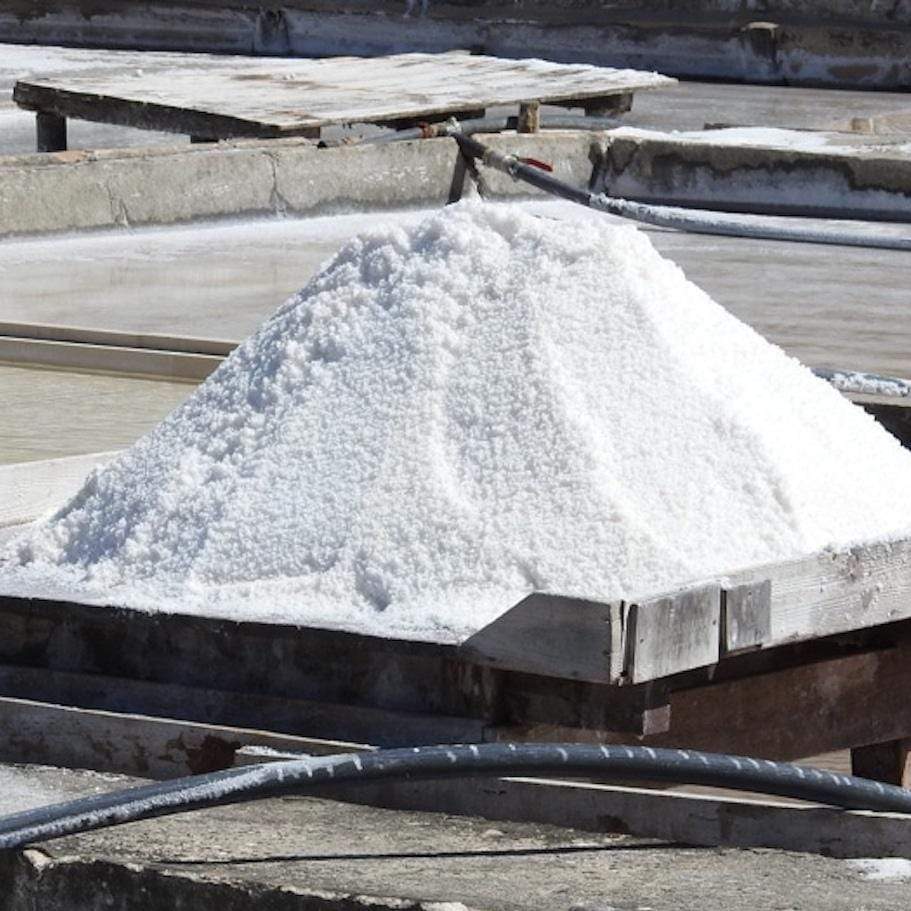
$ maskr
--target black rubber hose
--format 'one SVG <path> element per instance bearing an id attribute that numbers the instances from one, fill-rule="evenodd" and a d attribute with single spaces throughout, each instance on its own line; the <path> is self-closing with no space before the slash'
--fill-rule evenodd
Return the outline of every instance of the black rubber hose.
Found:
<path id="1" fill-rule="evenodd" d="M 280 761 L 153 784 L 37 809 L 0 819 L 0 849 L 12 850 L 34 842 L 149 818 L 295 792 L 318 791 L 320 786 L 379 780 L 418 780 L 490 776 L 543 775 L 694 784 L 760 792 L 849 808 L 911 813 L 911 791 L 876 782 L 787 763 L 685 750 L 579 744 L 508 744 L 418 747 Z"/>
<path id="2" fill-rule="evenodd" d="M 472 137 L 454 130 L 448 134 L 456 140 L 464 154 L 550 194 L 590 208 L 642 223 L 693 233 L 767 240 L 911 251 L 911 237 L 874 236 L 838 229 L 821 229 L 797 225 L 788 226 L 757 220 L 744 221 L 741 217 L 715 212 L 699 212 L 677 208 L 644 204 L 573 187 L 545 172 L 521 161 L 514 156 L 497 152 Z"/>

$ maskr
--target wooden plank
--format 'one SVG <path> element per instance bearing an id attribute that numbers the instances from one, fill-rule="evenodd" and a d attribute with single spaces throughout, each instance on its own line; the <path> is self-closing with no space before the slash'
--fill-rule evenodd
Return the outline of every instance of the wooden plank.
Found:
<path id="1" fill-rule="evenodd" d="M 329 754 L 346 751 L 348 744 L 221 726 L 197 724 L 167 719 L 81 709 L 26 700 L 0 698 L 0 762 L 40 764 L 91 769 L 162 779 L 232 767 L 236 750 L 245 745 L 255 745 L 272 749 L 314 754 Z"/>
<path id="2" fill-rule="evenodd" d="M 622 651 L 623 608 L 620 603 L 608 604 L 534 592 L 463 643 L 458 650 L 465 659 L 495 667 L 551 676 L 605 683 L 619 681 L 623 668 L 621 659 Z"/>
<path id="3" fill-rule="evenodd" d="M 67 147 L 67 127 L 66 118 L 53 113 L 38 111 L 36 115 L 36 151 L 40 153 L 65 151 Z"/>
<path id="4" fill-rule="evenodd" d="M 347 802 L 390 808 L 472 816 L 494 821 L 532 822 L 600 833 L 613 832 L 683 844 L 773 848 L 838 857 L 911 857 L 911 819 L 908 815 L 839 810 L 808 804 L 769 802 L 740 798 L 712 797 L 669 791 L 528 778 L 509 778 L 434 782 L 388 782 L 322 791 L 320 795 Z M 269 757 L 242 749 L 237 752 L 238 764 L 268 761 Z"/>
<path id="5" fill-rule="evenodd" d="M 906 697 L 911 683 L 911 641 L 907 639 L 892 647 L 865 650 L 778 670 L 670 693 L 670 724 L 668 732 L 648 739 L 649 744 L 728 752 L 778 760 L 789 760 L 911 736 L 911 701 Z"/>
<path id="6" fill-rule="evenodd" d="M 623 731 L 632 736 L 642 732 L 650 690 L 644 687 L 619 688 L 589 682 L 493 668 L 462 658 L 455 644 L 384 639 L 339 631 L 158 612 L 153 614 L 107 606 L 0 595 L 0 664 L 160 682 L 185 686 L 359 706 L 401 712 L 473 719 L 484 724 L 561 724 L 576 728 Z"/>
<path id="7" fill-rule="evenodd" d="M 822 552 L 806 558 L 758 567 L 732 575 L 726 584 L 732 586 L 751 584 L 768 579 L 771 585 L 770 612 L 770 631 L 763 647 L 821 637 L 891 622 L 911 616 L 911 538 L 893 542 L 882 542 L 856 546 L 837 552 Z"/>
<path id="8" fill-rule="evenodd" d="M 209 58 L 202 62 L 193 55 L 151 59 L 139 78 L 132 69 L 32 78 L 16 83 L 13 99 L 24 108 L 53 114 L 143 128 L 185 133 L 200 137 L 306 135 L 330 123 L 381 122 L 434 119 L 457 112 L 526 101 L 562 102 L 630 95 L 633 91 L 671 85 L 675 81 L 653 73 L 535 60 L 506 60 L 482 55 L 417 53 L 374 58 L 262 59 L 239 57 Z"/>
<path id="9" fill-rule="evenodd" d="M 754 582 L 722 588 L 722 618 L 721 651 L 723 656 L 762 646 L 771 636 L 771 582 L 767 578 Z"/>
<path id="10" fill-rule="evenodd" d="M 89 472 L 94 468 L 104 464 L 114 457 L 115 452 L 103 452 L 79 456 L 6 465 L 0 466 L 0 528 L 30 521 L 47 512 L 57 509 L 79 490 Z"/>
<path id="11" fill-rule="evenodd" d="M 478 719 L 404 712 L 285 696 L 276 696 L 65 671 L 0 665 L 0 696 L 110 712 L 130 713 L 239 728 L 266 729 L 274 733 L 340 741 L 352 741 L 390 747 L 434 744 L 444 742 L 471 742 L 483 740 L 486 724 Z"/>
<path id="12" fill-rule="evenodd" d="M 626 654 L 627 678 L 633 684 L 657 679 L 686 670 L 716 663 L 719 658 L 719 640 L 721 589 L 718 584 L 709 584 L 659 596 L 638 600 L 630 604 Z"/>

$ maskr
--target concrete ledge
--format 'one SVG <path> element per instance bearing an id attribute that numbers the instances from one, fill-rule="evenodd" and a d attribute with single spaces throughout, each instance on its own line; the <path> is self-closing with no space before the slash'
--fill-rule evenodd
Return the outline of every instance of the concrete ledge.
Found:
<path id="1" fill-rule="evenodd" d="M 911 196 L 911 152 L 902 139 L 757 128 L 707 130 L 690 133 L 665 133 L 622 127 L 610 133 L 598 186 L 608 193 L 645 202 L 776 214 L 908 221 Z"/>
<path id="2" fill-rule="evenodd" d="M 35 341 L 74 343 L 85 345 L 149 350 L 161 353 L 179 353 L 209 355 L 219 357 L 227 356 L 237 345 L 237 341 L 147 333 L 126 332 L 114 330 L 53 324 L 10 322 L 0 321 L 0 345 L 5 342 L 37 340 Z"/>
<path id="3" fill-rule="evenodd" d="M 307 889 L 235 879 L 219 881 L 189 869 L 160 869 L 158 865 L 126 862 L 103 858 L 71 856 L 53 857 L 40 850 L 28 849 L 20 854 L 0 859 L 0 877 L 10 890 L 0 901 L 0 911 L 100 911 L 106 909 L 211 908 L 223 911 L 375 911 L 438 911 L 439 906 L 432 902 L 409 901 L 394 897 L 381 897 Z M 462 905 L 455 905 L 461 911 L 470 911 Z"/>
<path id="4" fill-rule="evenodd" d="M 100 911 L 104 909 L 218 908 L 227 911 L 372 911 L 467 911 L 471 909 L 546 911 L 565 909 L 654 909 L 658 911 L 751 911 L 757 908 L 799 908 L 803 911 L 893 911 L 906 905 L 907 884 L 865 880 L 844 860 L 772 850 L 753 852 L 685 847 L 678 832 L 790 830 L 798 844 L 801 831 L 817 845 L 826 845 L 828 819 L 844 819 L 830 840 L 837 854 L 848 826 L 871 832 L 857 847 L 875 858 L 893 842 L 907 844 L 907 818 L 806 809 L 782 811 L 749 801 L 728 801 L 729 809 L 701 813 L 707 805 L 722 802 L 689 797 L 675 800 L 666 820 L 658 807 L 668 803 L 659 794 L 608 789 L 583 810 L 591 825 L 589 832 L 505 819 L 518 800 L 502 799 L 496 784 L 474 783 L 476 802 L 496 825 L 477 817 L 446 815 L 443 804 L 433 813 L 394 811 L 303 797 L 266 800 L 152 820 L 61 839 L 0 857 L 1 911 Z M 12 782 L 36 787 L 53 801 L 138 784 L 135 779 L 92 776 L 84 772 L 27 768 L 13 769 Z M 627 818 L 667 830 L 678 844 L 662 844 L 606 832 L 622 827 Z M 571 793 L 587 794 L 593 786 L 563 786 L 573 817 L 578 806 Z M 531 782 L 527 782 L 521 812 L 535 812 Z M 550 809 L 560 814 L 556 799 Z"/>
<path id="5" fill-rule="evenodd" d="M 447 200 L 457 157 L 455 141 L 442 138 L 322 148 L 301 140 L 247 141 L 204 146 L 97 152 L 73 152 L 0 158 L 0 236 L 185 223 L 209 219 L 294 216 L 442 205 Z M 499 134 L 484 138 L 495 149 L 552 162 L 557 176 L 575 186 L 594 186 L 615 195 L 648 202 L 774 214 L 907 221 L 911 196 L 911 151 L 902 138 L 750 128 L 674 133 L 622 128 L 607 132 L 547 131 L 533 135 Z M 484 169 L 485 184 L 493 198 L 522 198 L 541 194 L 499 172 Z M 9 359 L 7 348 L 0 344 L 0 359 Z M 198 378 L 206 373 L 190 371 L 185 378 Z"/>
<path id="6" fill-rule="evenodd" d="M 137 376 L 182 381 L 198 382 L 210 375 L 221 362 L 222 356 L 191 353 L 152 350 L 103 344 L 91 344 L 0 336 L 0 363 L 67 370 L 116 373 L 123 376 Z"/>
<path id="7" fill-rule="evenodd" d="M 317 214 L 444 204 L 447 198 L 457 155 L 456 142 L 445 138 L 376 145 L 360 145 L 321 149 L 306 141 L 243 142 L 169 149 L 88 153 L 76 152 L 0 158 L 0 238 L 21 234 L 182 223 L 199 219 Z M 505 134 L 488 138 L 492 147 L 553 162 L 558 176 L 574 184 L 588 185 L 593 174 L 595 135 L 557 131 L 533 135 Z M 485 175 L 492 195 L 502 198 L 534 195 L 534 191 L 502 174 Z"/>

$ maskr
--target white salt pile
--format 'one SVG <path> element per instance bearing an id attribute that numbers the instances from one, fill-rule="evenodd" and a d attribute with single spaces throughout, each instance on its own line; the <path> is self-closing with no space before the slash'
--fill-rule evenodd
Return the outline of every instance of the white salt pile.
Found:
<path id="1" fill-rule="evenodd" d="M 5 556 L 3 588 L 12 582 L 77 586 L 84 599 L 226 616 L 288 621 L 394 636 L 451 640 L 470 634 L 534 589 L 603 598 L 656 592 L 755 563 L 800 555 L 834 544 L 898 534 L 911 520 L 911 457 L 869 417 L 712 301 L 633 228 L 542 220 L 512 209 L 468 203 L 434 215 L 413 228 L 389 228 L 356 238 L 299 294 L 290 300 L 167 420 L 109 466 L 93 475 L 71 503 L 34 526 Z"/>

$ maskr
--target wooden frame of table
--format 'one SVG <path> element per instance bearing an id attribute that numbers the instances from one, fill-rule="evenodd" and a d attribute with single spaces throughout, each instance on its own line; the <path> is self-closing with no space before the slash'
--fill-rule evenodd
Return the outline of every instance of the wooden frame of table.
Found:
<path id="1" fill-rule="evenodd" d="M 67 147 L 66 120 L 72 118 L 190 136 L 193 141 L 210 142 L 233 138 L 318 137 L 325 126 L 364 123 L 400 128 L 426 122 L 482 116 L 490 105 L 545 103 L 582 108 L 590 115 L 617 114 L 629 109 L 634 91 L 671 85 L 675 80 L 653 73 L 533 60 L 509 60 L 451 52 L 443 54 L 407 54 L 374 58 L 285 59 L 151 54 L 142 70 L 126 68 L 19 80 L 12 93 L 17 105 L 36 112 L 37 151 L 61 151 Z"/>

